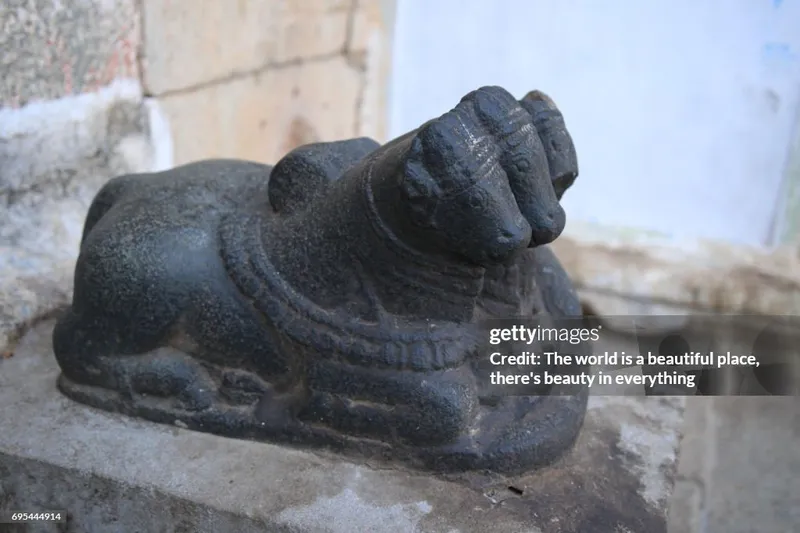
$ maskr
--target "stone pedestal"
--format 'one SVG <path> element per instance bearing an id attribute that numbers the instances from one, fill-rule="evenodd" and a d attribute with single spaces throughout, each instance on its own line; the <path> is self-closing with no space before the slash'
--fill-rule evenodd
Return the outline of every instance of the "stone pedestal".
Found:
<path id="1" fill-rule="evenodd" d="M 12 356 L 0 361 L 0 515 L 16 510 L 66 509 L 69 523 L 33 525 L 29 531 L 107 532 L 122 531 L 262 532 L 267 531 L 305 532 L 546 533 L 653 533 L 666 532 L 666 512 L 672 488 L 684 403 L 680 398 L 592 397 L 585 425 L 574 451 L 553 467 L 517 479 L 439 479 L 426 474 L 392 469 L 380 464 L 355 464 L 336 456 L 226 438 L 150 423 L 88 408 L 63 397 L 54 386 L 59 371 L 49 344 L 52 324 L 43 322 L 21 339 Z"/>

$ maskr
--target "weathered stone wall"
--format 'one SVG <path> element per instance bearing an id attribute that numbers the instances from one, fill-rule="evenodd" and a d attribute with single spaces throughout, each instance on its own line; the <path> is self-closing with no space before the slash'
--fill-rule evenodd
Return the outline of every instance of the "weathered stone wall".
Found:
<path id="1" fill-rule="evenodd" d="M 9 343 L 21 326 L 63 304 L 70 291 L 71 272 L 86 211 L 93 195 L 110 178 L 123 173 L 159 170 L 200 158 L 229 157 L 274 162 L 286 151 L 304 142 L 367 135 L 383 141 L 386 82 L 389 70 L 393 2 L 389 0 L 237 0 L 84 0 L 69 2 L 46 0 L 8 0 L 0 4 L 0 350 Z"/>
<path id="2" fill-rule="evenodd" d="M 291 148 L 303 143 L 365 135 L 383 140 L 385 128 L 385 91 L 390 59 L 389 50 L 392 4 L 379 0 L 311 0 L 300 2 L 281 0 L 255 0 L 232 2 L 225 0 L 144 0 L 143 80 L 147 93 L 159 99 L 174 130 L 176 164 L 209 156 L 235 157 L 273 162 Z"/>

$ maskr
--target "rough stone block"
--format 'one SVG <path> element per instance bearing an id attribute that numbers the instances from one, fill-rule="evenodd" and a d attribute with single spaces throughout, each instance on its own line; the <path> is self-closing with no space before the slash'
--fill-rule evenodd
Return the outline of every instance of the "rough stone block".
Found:
<path id="1" fill-rule="evenodd" d="M 355 136 L 357 110 L 359 102 L 360 73 L 349 66 L 343 55 L 335 58 L 272 69 L 256 74 L 189 92 L 171 95 L 159 99 L 168 118 L 174 135 L 176 164 L 214 157 L 240 158 L 273 164 L 288 151 L 302 144 L 318 141 L 336 140 Z"/>
<path id="2" fill-rule="evenodd" d="M 145 53 L 145 84 L 149 91 L 156 95 L 180 90 L 243 73 L 250 73 L 272 64 L 336 54 L 344 50 L 352 8 L 351 0 L 306 0 L 302 2 L 251 0 L 232 2 L 228 0 L 174 0 L 167 2 L 160 0 L 144 0 Z"/>
<path id="3" fill-rule="evenodd" d="M 574 450 L 551 468 L 514 479 L 472 477 L 456 481 L 374 464 L 356 464 L 336 456 L 198 433 L 95 410 L 66 399 L 54 387 L 58 369 L 50 348 L 50 324 L 42 323 L 23 338 L 13 356 L 0 361 L 0 510 L 48 508 L 68 511 L 69 524 L 44 526 L 33 531 L 136 531 L 249 532 L 264 531 L 350 533 L 355 531 L 391 533 L 468 533 L 517 532 L 524 533 L 633 532 L 666 532 L 666 505 L 670 494 L 683 407 L 681 398 L 592 397 L 584 428 Z"/>
<path id="4" fill-rule="evenodd" d="M 46 100 L 98 90 L 118 78 L 139 77 L 136 54 L 140 41 L 139 15 L 136 0 L 86 0 L 79 2 L 54 2 L 50 0 L 6 0 L 0 4 L 0 50 L 0 73 L 0 107 L 18 107 L 35 100 Z"/>

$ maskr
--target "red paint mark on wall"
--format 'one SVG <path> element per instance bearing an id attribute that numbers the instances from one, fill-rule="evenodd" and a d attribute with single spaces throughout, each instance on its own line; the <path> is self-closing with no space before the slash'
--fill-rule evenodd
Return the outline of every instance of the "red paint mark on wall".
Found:
<path id="1" fill-rule="evenodd" d="M 124 67 L 127 73 L 135 73 L 137 64 L 136 60 L 137 54 L 137 47 L 130 37 L 126 37 L 121 40 L 120 46 L 122 54 Z"/>
<path id="2" fill-rule="evenodd" d="M 73 75 L 72 66 L 70 62 L 68 62 L 63 64 L 62 68 L 62 72 L 64 77 L 64 94 L 72 94 L 73 90 Z"/>
<path id="3" fill-rule="evenodd" d="M 123 29 L 119 37 L 113 42 L 109 55 L 101 72 L 93 74 L 92 79 L 96 82 L 92 85 L 100 86 L 109 84 L 116 78 L 120 76 L 138 76 L 137 60 L 137 40 L 133 34 L 134 26 L 131 25 Z"/>

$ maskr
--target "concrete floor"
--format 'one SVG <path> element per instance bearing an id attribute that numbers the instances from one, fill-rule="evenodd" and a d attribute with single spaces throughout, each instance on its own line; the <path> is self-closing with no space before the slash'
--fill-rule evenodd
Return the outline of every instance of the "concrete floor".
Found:
<path id="1" fill-rule="evenodd" d="M 800 402 L 797 397 L 696 397 L 689 399 L 686 414 L 686 428 L 678 466 L 678 478 L 670 510 L 669 533 L 800 533 Z"/>

